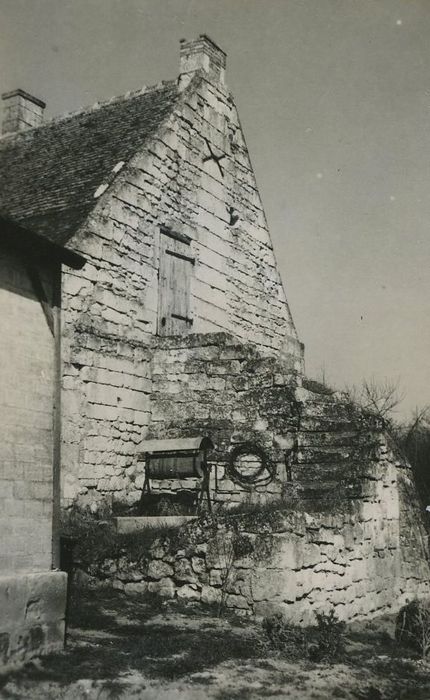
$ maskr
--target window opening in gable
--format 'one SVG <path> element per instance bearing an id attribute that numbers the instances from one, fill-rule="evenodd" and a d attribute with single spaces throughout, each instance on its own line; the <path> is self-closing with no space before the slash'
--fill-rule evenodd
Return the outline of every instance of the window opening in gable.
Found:
<path id="1" fill-rule="evenodd" d="M 191 254 L 190 246 L 191 240 L 187 235 L 161 227 L 160 244 L 159 279 L 158 284 L 158 334 L 162 336 L 187 334 L 191 331 L 193 323 L 191 308 L 191 276 L 195 262 L 195 258 Z"/>

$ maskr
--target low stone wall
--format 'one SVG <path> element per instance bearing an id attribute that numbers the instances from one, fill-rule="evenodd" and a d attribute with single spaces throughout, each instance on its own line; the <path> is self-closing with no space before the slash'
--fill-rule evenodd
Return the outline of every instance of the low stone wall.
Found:
<path id="1" fill-rule="evenodd" d="M 54 571 L 44 573 L 24 574 L 0 576 L 0 671 L 7 671 L 37 656 L 63 648 L 64 643 L 67 577 L 66 573 Z"/>
<path id="2" fill-rule="evenodd" d="M 396 490 L 390 487 L 397 479 L 392 467 L 382 475 L 373 497 L 363 501 L 350 501 L 339 514 L 273 511 L 269 510 L 214 519 L 201 519 L 155 539 L 143 555 L 133 555 L 133 549 L 124 549 L 118 558 L 103 561 L 100 565 L 90 567 L 89 573 L 115 588 L 128 593 L 153 593 L 166 597 L 213 603 L 234 610 L 237 614 L 261 617 L 275 611 L 281 611 L 294 623 L 313 623 L 315 612 L 326 611 L 333 607 L 340 619 L 364 618 L 396 610 L 409 599 L 429 593 L 429 569 L 424 540 L 402 541 L 399 501 Z"/>
<path id="3" fill-rule="evenodd" d="M 225 418 L 214 441 L 219 468 L 233 441 L 256 440 L 256 432 L 274 457 L 287 448 L 281 444 L 292 416 L 296 416 L 295 446 L 291 460 L 282 464 L 291 471 L 291 479 L 285 482 L 279 477 L 280 467 L 270 485 L 280 490 L 273 494 L 266 484 L 263 503 L 247 497 L 258 495 L 232 484 L 227 505 L 218 500 L 223 477 L 219 478 L 213 518 L 203 517 L 168 533 L 162 538 L 135 533 L 133 542 L 121 542 L 122 552 L 103 561 L 90 563 L 86 572 L 125 592 L 150 592 L 169 597 L 217 603 L 244 615 L 263 616 L 274 610 L 282 610 L 289 619 L 298 623 L 312 623 L 315 611 L 326 611 L 334 606 L 340 618 L 366 617 L 397 609 L 409 599 L 428 594 L 430 580 L 428 538 L 410 467 L 374 417 L 368 418 L 349 403 L 331 394 L 317 394 L 305 387 L 281 387 L 289 402 L 267 400 L 279 389 L 271 381 L 266 389 L 260 387 L 254 403 L 248 404 L 248 420 L 241 433 L 235 431 L 234 420 Z M 195 410 L 193 391 L 182 395 L 183 435 L 187 433 L 186 405 Z M 249 502 L 239 506 L 246 513 L 228 512 L 227 507 L 234 502 L 233 495 Z M 179 427 L 160 421 L 164 436 L 174 437 Z M 170 397 L 170 410 L 176 417 L 181 412 Z M 261 405 L 265 406 L 264 423 L 254 424 L 263 417 Z M 282 407 L 280 415 L 273 408 Z"/>

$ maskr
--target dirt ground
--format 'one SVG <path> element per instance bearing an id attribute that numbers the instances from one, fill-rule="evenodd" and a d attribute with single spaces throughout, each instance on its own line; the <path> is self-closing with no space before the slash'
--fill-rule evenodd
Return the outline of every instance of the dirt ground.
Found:
<path id="1" fill-rule="evenodd" d="M 216 700 L 288 698 L 295 700 L 331 700 L 335 698 L 357 700 L 430 700 L 430 664 L 401 652 L 393 641 L 394 619 L 389 617 L 350 626 L 347 633 L 347 654 L 344 663 L 333 665 L 288 661 L 266 647 L 261 626 L 242 619 L 218 618 L 213 610 L 146 599 L 126 597 L 116 592 L 83 593 L 72 601 L 70 622 L 66 651 L 30 663 L 25 669 L 0 679 L 0 698 L 7 700 L 111 700 L 115 699 L 170 700 Z"/>

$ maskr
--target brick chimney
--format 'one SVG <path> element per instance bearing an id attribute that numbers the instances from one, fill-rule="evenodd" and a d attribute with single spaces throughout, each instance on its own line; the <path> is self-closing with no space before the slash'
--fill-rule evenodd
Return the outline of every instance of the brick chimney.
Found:
<path id="1" fill-rule="evenodd" d="M 185 39 L 181 39 L 180 46 L 180 79 L 179 84 L 182 89 L 188 85 L 196 71 L 203 71 L 208 74 L 208 79 L 214 82 L 224 84 L 225 80 L 226 56 L 225 52 L 220 48 L 207 35 L 203 34 L 196 39 L 189 41 Z"/>
<path id="2" fill-rule="evenodd" d="M 41 125 L 43 121 L 43 115 L 46 104 L 41 100 L 20 89 L 18 89 L 1 95 L 4 102 L 4 109 L 2 127 L 3 134 L 16 132 Z"/>

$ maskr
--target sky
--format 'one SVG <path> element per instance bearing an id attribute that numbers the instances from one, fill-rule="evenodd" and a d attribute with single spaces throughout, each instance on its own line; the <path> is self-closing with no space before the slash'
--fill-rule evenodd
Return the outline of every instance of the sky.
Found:
<path id="1" fill-rule="evenodd" d="M 0 0 L 0 92 L 20 87 L 48 102 L 47 115 L 59 114 L 178 75 L 179 40 L 207 33 L 228 53 L 227 82 L 235 98 L 265 208 L 282 278 L 300 339 L 304 342 L 307 374 L 341 389 L 369 379 L 398 382 L 404 395 L 399 415 L 406 418 L 415 407 L 430 404 L 430 232 L 430 150 L 430 0 Z"/>

